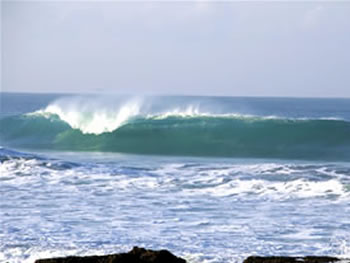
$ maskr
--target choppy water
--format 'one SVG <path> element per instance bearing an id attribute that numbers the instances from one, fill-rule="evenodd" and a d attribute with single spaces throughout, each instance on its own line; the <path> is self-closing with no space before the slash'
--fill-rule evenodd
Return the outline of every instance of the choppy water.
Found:
<path id="1" fill-rule="evenodd" d="M 56 113 L 59 122 L 65 121 L 69 132 L 80 132 L 79 139 L 89 136 L 100 136 L 104 134 L 84 132 L 73 125 L 74 121 L 82 127 L 94 127 L 87 124 L 96 121 L 92 116 L 86 123 L 86 110 L 83 124 L 78 117 L 73 118 L 71 104 L 78 103 L 76 98 L 63 99 L 55 102 L 55 97 L 35 95 L 7 95 L 2 95 L 1 139 L 0 165 L 0 262 L 33 262 L 38 258 L 55 256 L 101 254 L 125 251 L 136 245 L 156 249 L 165 248 L 193 262 L 241 262 L 244 257 L 254 254 L 265 255 L 328 255 L 344 257 L 350 257 L 350 166 L 348 155 L 343 154 L 339 160 L 315 151 L 313 158 L 303 155 L 262 158 L 255 153 L 264 153 L 273 140 L 257 146 L 264 148 L 249 156 L 222 157 L 218 158 L 197 157 L 195 152 L 186 157 L 174 152 L 170 155 L 135 155 L 103 152 L 98 148 L 91 152 L 76 152 L 74 147 L 57 150 L 57 144 L 49 143 L 38 146 L 39 138 L 47 139 L 45 132 L 51 128 L 52 119 L 46 124 L 46 129 L 37 127 L 28 132 L 28 113 L 40 114 L 54 105 L 62 105 L 62 112 Z M 255 125 L 245 127 L 246 131 L 259 129 L 254 122 L 265 120 L 311 120 L 349 123 L 349 100 L 328 100 L 266 99 L 210 98 L 217 110 L 210 114 L 229 115 L 236 114 L 233 120 L 246 121 Z M 157 120 L 163 122 L 169 118 L 207 118 L 208 110 L 204 110 L 200 105 L 208 105 L 209 98 L 184 98 L 181 102 L 172 100 L 173 105 L 166 111 L 156 103 L 157 109 L 133 111 L 133 118 L 156 112 L 159 117 L 151 120 L 158 125 Z M 332 149 L 333 153 L 350 152 L 347 143 L 350 136 L 345 128 L 340 145 L 329 147 L 335 141 L 325 136 L 316 140 L 324 140 L 318 146 L 320 151 Z M 18 133 L 9 130 L 8 120 L 20 119 L 25 122 L 17 122 Z M 335 124 L 326 134 L 336 134 L 344 126 Z M 66 130 L 56 131 L 49 139 L 56 142 Z M 277 151 L 278 143 L 269 149 L 272 157 L 285 151 Z M 309 130 L 303 130 L 305 137 L 323 133 Z M 125 127 L 131 116 L 128 112 L 128 117 L 119 123 L 118 127 Z M 177 140 L 180 150 L 190 142 Z M 302 140 L 298 139 L 296 149 L 303 150 Z M 113 126 L 108 118 L 103 124 L 105 128 Z M 85 100 L 80 98 L 80 108 L 83 113 Z M 290 137 L 297 138 L 297 131 L 292 129 Z M 228 143 L 233 130 L 224 137 Z M 306 143 L 303 148 L 306 152 L 312 145 Z M 150 134 L 154 137 L 157 130 L 152 127 Z M 190 106 L 196 105 L 195 110 L 185 111 Z M 228 144 L 228 150 L 238 144 Z M 110 132 L 118 134 L 117 127 Z M 61 116 L 69 116 L 69 122 Z M 286 151 L 290 145 L 284 143 Z M 21 106 L 14 102 L 23 101 Z"/>

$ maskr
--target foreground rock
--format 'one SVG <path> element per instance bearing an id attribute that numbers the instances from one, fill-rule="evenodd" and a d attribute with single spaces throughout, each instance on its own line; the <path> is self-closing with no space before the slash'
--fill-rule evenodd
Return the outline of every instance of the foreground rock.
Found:
<path id="1" fill-rule="evenodd" d="M 328 263 L 340 261 L 340 260 L 340 259 L 333 257 L 310 256 L 304 257 L 277 257 L 279 256 L 266 257 L 252 256 L 245 259 L 243 263 Z M 341 260 L 341 261 L 345 263 L 350 263 L 350 260 Z"/>
<path id="2" fill-rule="evenodd" d="M 73 256 L 61 258 L 44 259 L 36 260 L 35 263 L 187 263 L 184 259 L 177 257 L 166 250 L 155 251 L 151 250 L 147 250 L 142 248 L 134 247 L 130 252 L 126 253 L 115 254 L 103 256 L 95 256 L 77 257 Z"/>
<path id="3" fill-rule="evenodd" d="M 151 250 L 147 250 L 143 248 L 134 247 L 130 252 L 126 253 L 115 254 L 102 256 L 94 256 L 78 257 L 72 256 L 61 258 L 44 259 L 36 260 L 35 263 L 187 263 L 184 259 L 177 257 L 168 251 L 166 250 L 155 251 Z M 306 257 L 280 257 L 276 256 L 266 257 L 252 256 L 245 259 L 243 263 L 331 263 L 335 262 L 342 263 L 350 263 L 350 259 L 340 259 L 333 257 L 308 256 Z"/>

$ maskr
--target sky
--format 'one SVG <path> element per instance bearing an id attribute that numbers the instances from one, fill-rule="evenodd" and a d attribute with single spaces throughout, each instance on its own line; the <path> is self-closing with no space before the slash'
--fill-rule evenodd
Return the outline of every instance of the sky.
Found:
<path id="1" fill-rule="evenodd" d="M 1 90 L 8 92 L 36 92 L 109 93 L 139 95 L 154 95 L 158 94 L 179 95 L 323 97 L 350 97 L 350 1 L 340 2 L 241 1 L 237 2 L 145 2 L 41 1 L 1 1 L 1 8 L 1 67 Z"/>

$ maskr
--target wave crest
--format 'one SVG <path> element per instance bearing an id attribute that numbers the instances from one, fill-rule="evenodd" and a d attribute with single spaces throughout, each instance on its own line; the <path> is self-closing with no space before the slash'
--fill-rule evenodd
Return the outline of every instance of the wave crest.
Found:
<path id="1" fill-rule="evenodd" d="M 179 107 L 167 107 L 160 109 L 152 109 L 152 105 L 145 104 L 143 100 L 136 98 L 130 99 L 123 103 L 103 100 L 86 98 L 73 97 L 60 99 L 50 104 L 45 108 L 32 113 L 26 114 L 30 116 L 42 116 L 49 119 L 55 116 L 68 124 L 71 128 L 80 130 L 84 134 L 93 134 L 97 135 L 108 132 L 112 132 L 134 119 L 165 119 L 169 117 L 185 118 L 198 117 L 225 117 L 232 116 L 237 117 L 243 115 L 235 114 L 213 114 L 208 111 L 204 111 L 197 105 L 190 104 Z"/>
<path id="2" fill-rule="evenodd" d="M 140 111 L 141 101 L 134 99 L 120 106 L 106 107 L 104 105 L 92 104 L 88 101 L 74 101 L 74 103 L 68 103 L 64 100 L 60 100 L 48 105 L 45 109 L 37 111 L 34 114 L 43 116 L 49 118 L 53 115 L 57 115 L 61 120 L 69 124 L 74 129 L 79 129 L 84 134 L 93 134 L 98 135 L 107 132 L 111 132 L 117 129 L 133 117 L 139 115 Z"/>
<path id="3" fill-rule="evenodd" d="M 11 116 L 0 120 L 0 126 L 7 128 L 0 130 L 0 141 L 9 146 L 77 151 L 102 151 L 145 154 L 192 156 L 229 157 L 242 157 L 312 159 L 335 160 L 350 160 L 350 121 L 334 119 L 285 118 L 274 116 L 259 116 L 231 113 L 221 113 L 217 111 L 209 111 L 200 105 L 188 103 L 179 107 L 175 105 L 167 105 L 160 107 L 156 107 L 138 99 L 119 101 L 89 100 L 83 99 L 66 99 L 55 101 L 42 110 L 25 116 Z"/>

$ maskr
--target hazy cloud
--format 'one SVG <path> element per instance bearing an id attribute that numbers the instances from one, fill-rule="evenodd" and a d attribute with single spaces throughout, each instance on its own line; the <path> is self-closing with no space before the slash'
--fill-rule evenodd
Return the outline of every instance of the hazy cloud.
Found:
<path id="1" fill-rule="evenodd" d="M 309 29 L 311 29 L 320 25 L 321 20 L 326 11 L 324 7 L 321 5 L 314 7 L 307 11 L 304 18 L 303 23 L 304 28 Z"/>
<path id="2" fill-rule="evenodd" d="M 2 18 L 3 90 L 10 91 L 60 92 L 106 92 L 140 94 L 174 94 L 284 96 L 350 96 L 350 76 L 348 72 L 350 65 L 350 55 L 348 51 L 350 44 L 350 3 L 310 2 L 153 2 L 77 2 L 2 2 Z"/>

